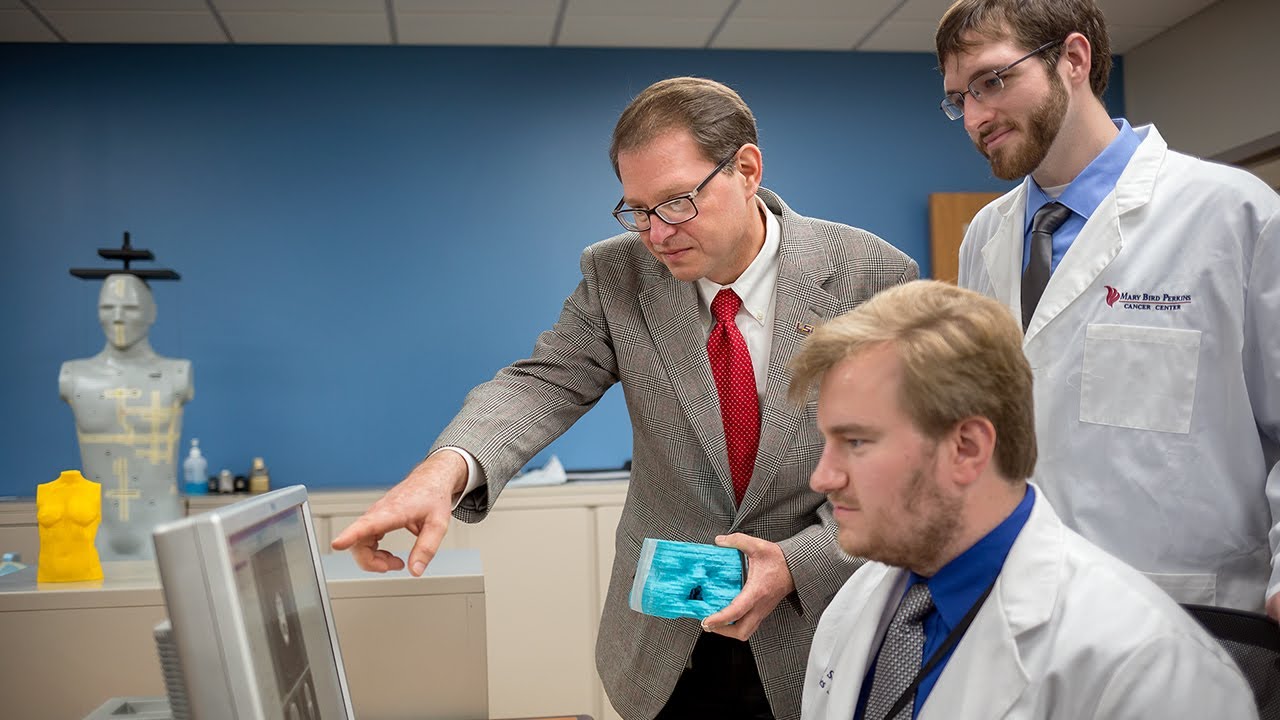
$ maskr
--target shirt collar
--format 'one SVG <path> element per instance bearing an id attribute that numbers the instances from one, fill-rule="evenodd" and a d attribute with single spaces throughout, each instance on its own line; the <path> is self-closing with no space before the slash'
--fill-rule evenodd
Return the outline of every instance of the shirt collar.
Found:
<path id="1" fill-rule="evenodd" d="M 1010 515 L 979 541 L 927 579 L 911 571 L 908 587 L 918 582 L 926 582 L 936 607 L 948 630 L 954 628 L 998 575 L 1011 548 L 1029 517 L 1035 496 L 1034 488 L 1028 482 L 1023 498 Z"/>
<path id="2" fill-rule="evenodd" d="M 711 302 L 722 288 L 730 286 L 742 300 L 743 307 L 761 325 L 766 321 L 776 282 L 780 239 L 780 222 L 757 195 L 758 208 L 765 221 L 765 241 L 757 255 L 735 282 L 722 286 L 706 278 L 699 278 L 696 283 L 702 304 L 709 314 Z"/>
<path id="3" fill-rule="evenodd" d="M 1062 192 L 1055 200 L 1087 220 L 1102 202 L 1115 188 L 1121 175 L 1143 139 L 1124 118 L 1112 119 L 1119 132 L 1108 145 Z M 1034 215 L 1043 205 L 1055 201 L 1030 177 L 1025 180 L 1027 187 L 1027 197 L 1024 232 L 1029 232 Z"/>

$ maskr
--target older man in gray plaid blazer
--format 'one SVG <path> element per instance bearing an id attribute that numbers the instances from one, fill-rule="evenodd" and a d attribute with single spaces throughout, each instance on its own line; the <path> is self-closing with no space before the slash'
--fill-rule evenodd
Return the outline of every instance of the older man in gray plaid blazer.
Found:
<path id="1" fill-rule="evenodd" d="M 621 382 L 633 427 L 633 473 L 616 537 L 615 563 L 598 635 L 597 666 L 612 704 L 625 719 L 798 717 L 806 659 L 816 623 L 829 600 L 858 565 L 839 551 L 829 504 L 807 484 L 823 449 L 813 404 L 788 403 L 789 363 L 813 327 L 855 307 L 883 288 L 917 278 L 916 263 L 865 230 L 797 215 L 775 194 L 759 186 L 763 167 L 752 114 L 735 92 L 712 80 L 677 78 L 656 83 L 634 99 L 617 123 L 611 156 L 624 188 L 615 216 L 631 231 L 588 247 L 581 258 L 582 281 L 566 302 L 556 326 L 541 335 L 530 358 L 515 363 L 470 393 L 461 412 L 438 438 L 430 456 L 333 542 L 336 549 L 351 548 L 361 566 L 374 570 L 400 569 L 404 563 L 377 546 L 382 534 L 404 526 L 419 536 L 408 560 L 418 575 L 438 547 L 452 512 L 466 522 L 485 517 L 510 477 L 594 405 L 611 385 Z M 644 537 L 729 545 L 746 552 L 751 567 L 743 591 L 729 607 L 703 621 L 660 619 L 630 611 L 626 601 Z M 744 496 L 736 502 L 719 394 L 708 356 L 711 298 L 727 286 L 744 298 L 735 320 L 751 353 L 759 400 L 758 448 Z"/>

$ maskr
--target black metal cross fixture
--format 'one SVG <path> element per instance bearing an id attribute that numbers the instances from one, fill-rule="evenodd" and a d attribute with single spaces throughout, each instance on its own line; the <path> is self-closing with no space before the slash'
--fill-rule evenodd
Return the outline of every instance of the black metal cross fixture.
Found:
<path id="1" fill-rule="evenodd" d="M 73 276 L 83 279 L 103 279 L 114 274 L 130 274 L 145 280 L 180 280 L 180 275 L 172 269 L 147 268 L 139 269 L 131 268 L 130 263 L 134 261 L 153 261 L 155 256 L 149 250 L 132 248 L 130 234 L 127 230 L 123 235 L 123 242 L 121 248 L 101 248 L 97 251 L 99 256 L 108 260 L 118 260 L 123 262 L 123 269 L 98 268 L 73 268 L 69 270 Z"/>

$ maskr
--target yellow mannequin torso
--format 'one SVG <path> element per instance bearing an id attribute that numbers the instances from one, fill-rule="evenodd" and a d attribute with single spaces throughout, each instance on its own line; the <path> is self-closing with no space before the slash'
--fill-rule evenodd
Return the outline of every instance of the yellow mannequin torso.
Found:
<path id="1" fill-rule="evenodd" d="M 37 582 L 70 582 L 102 579 L 103 575 L 95 540 L 98 527 L 101 521 L 101 485 L 86 480 L 79 471 L 66 471 L 53 481 L 37 485 L 36 497 L 40 544 L 37 578 Z"/>

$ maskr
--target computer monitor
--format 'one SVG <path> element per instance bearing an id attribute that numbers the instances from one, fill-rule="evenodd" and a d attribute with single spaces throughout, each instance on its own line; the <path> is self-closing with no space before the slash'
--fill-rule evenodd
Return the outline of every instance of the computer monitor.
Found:
<path id="1" fill-rule="evenodd" d="M 185 689 L 185 700 L 198 720 L 352 720 L 353 714 L 305 487 L 293 486 L 252 497 L 213 511 L 158 526 L 153 535 L 162 585 Z"/>

